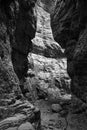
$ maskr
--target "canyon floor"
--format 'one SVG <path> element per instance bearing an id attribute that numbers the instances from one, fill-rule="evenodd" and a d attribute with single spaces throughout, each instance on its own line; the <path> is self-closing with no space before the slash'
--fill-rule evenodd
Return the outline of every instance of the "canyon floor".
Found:
<path id="1" fill-rule="evenodd" d="M 37 101 L 36 101 L 35 105 L 41 110 L 41 124 L 42 130 L 63 130 L 66 126 L 66 122 L 64 118 L 59 117 L 59 114 L 57 113 L 52 112 L 51 105 L 52 104 L 48 101 L 46 101 L 42 99 Z"/>
<path id="2" fill-rule="evenodd" d="M 61 117 L 61 115 L 57 112 L 53 112 L 52 109 L 52 103 L 51 103 L 47 100 L 39 99 L 41 100 L 38 100 L 34 103 L 36 107 L 38 107 L 40 109 L 41 113 L 41 130 L 86 130 L 87 126 L 87 120 L 86 120 L 87 118 L 87 114 L 85 112 L 79 113 L 81 114 L 76 114 L 68 113 L 68 115 L 67 116 Z M 76 110 L 75 108 L 72 110 Z M 68 107 L 70 107 L 69 105 Z"/>

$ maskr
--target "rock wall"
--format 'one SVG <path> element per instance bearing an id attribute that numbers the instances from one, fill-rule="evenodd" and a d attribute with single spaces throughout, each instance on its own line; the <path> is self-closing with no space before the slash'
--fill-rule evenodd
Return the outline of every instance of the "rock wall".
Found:
<path id="1" fill-rule="evenodd" d="M 55 42 L 53 37 L 51 28 L 50 23 L 50 15 L 48 11 L 44 9 L 45 8 L 43 7 L 47 4 L 43 2 L 45 1 L 37 1 L 37 7 L 36 5 L 37 15 L 37 28 L 35 36 L 36 37 L 32 40 L 33 44 L 33 48 L 32 53 L 30 53 L 28 57 L 29 61 L 29 66 L 28 75 L 31 76 L 27 78 L 28 82 L 30 79 L 31 83 L 32 88 L 36 88 L 37 90 L 37 92 L 40 98 L 44 98 L 49 97 L 49 98 L 54 97 L 52 98 L 62 99 L 63 95 L 65 96 L 66 92 L 66 90 L 69 90 L 69 86 L 70 80 L 68 75 L 66 71 L 67 65 L 66 66 L 67 62 L 66 59 L 64 56 L 63 49 Z M 45 4 L 42 7 L 41 5 Z M 38 3 L 39 2 L 41 3 Z"/>
<path id="2" fill-rule="evenodd" d="M 13 5 L 11 5 L 10 14 L 11 12 L 10 16 L 11 15 L 10 21 L 10 25 L 12 25 L 12 27 L 9 27 L 9 31 L 11 39 L 9 40 L 11 40 L 12 54 L 12 60 L 14 68 L 15 71 L 20 81 L 20 86 L 22 90 L 22 93 L 24 89 L 23 88 L 23 83 L 25 80 L 26 75 L 27 77 L 28 65 L 28 60 L 27 58 L 28 54 L 32 49 L 32 43 L 31 38 L 32 40 L 35 36 L 36 28 L 36 16 L 35 5 L 35 1 L 27 1 L 23 0 L 21 3 L 21 1 L 17 2 Z"/>
<path id="3" fill-rule="evenodd" d="M 67 65 L 68 65 L 67 69 L 68 73 L 70 76 L 72 80 L 71 81 L 71 89 L 72 93 L 76 95 L 78 97 L 84 101 L 87 101 L 87 64 L 87 46 L 86 42 L 87 38 L 87 2 L 83 0 L 58 0 L 55 7 L 54 11 L 51 14 L 51 25 L 53 33 L 54 38 L 64 49 L 65 47 L 65 54 L 67 58 L 68 62 Z"/>
<path id="4" fill-rule="evenodd" d="M 49 58 L 49 57 L 52 58 L 64 57 L 63 51 L 61 47 L 56 43 L 58 42 L 55 42 L 53 37 L 52 32 L 50 25 L 50 15 L 46 10 L 45 12 L 44 7 L 41 7 L 40 4 L 37 3 L 36 9 L 37 11 L 37 28 L 36 32 L 35 37 L 33 40 L 33 53 L 42 55 Z"/>
<path id="5" fill-rule="evenodd" d="M 44 10 L 48 12 L 49 13 L 50 13 L 54 10 L 57 0 L 37 0 L 37 4 L 41 7 L 45 9 Z"/>
<path id="6" fill-rule="evenodd" d="M 36 127 L 36 129 L 40 129 L 40 111 L 37 109 L 23 97 L 21 90 L 19 86 L 19 79 L 21 79 L 24 72 L 26 67 L 25 67 L 27 59 L 27 55 L 30 48 L 31 50 L 31 42 L 30 40 L 34 37 L 35 33 L 36 24 L 34 23 L 36 22 L 34 18 L 32 10 L 31 11 L 31 17 L 28 17 L 28 14 L 31 6 L 28 5 L 30 4 L 34 9 L 34 3 L 30 2 L 32 1 L 28 1 L 22 0 L 23 1 L 17 0 L 0 0 L 0 130 L 5 130 L 16 129 L 20 130 L 23 127 L 28 127 L 33 130 L 35 129 L 33 128 Z M 31 123 L 34 123 L 34 127 L 31 125 Z M 30 31 L 32 32 L 30 36 L 29 30 Z M 31 26 L 33 26 L 34 24 L 34 27 Z M 29 39 L 28 37 L 29 34 Z M 26 16 L 26 20 L 25 18 Z M 27 41 L 28 39 L 28 43 Z"/>

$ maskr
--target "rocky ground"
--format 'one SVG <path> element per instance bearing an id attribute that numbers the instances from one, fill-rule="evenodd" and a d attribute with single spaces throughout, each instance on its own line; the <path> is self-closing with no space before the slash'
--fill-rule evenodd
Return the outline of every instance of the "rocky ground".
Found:
<path id="1" fill-rule="evenodd" d="M 38 99 L 35 103 L 35 107 L 36 106 L 40 109 L 41 113 L 41 127 L 42 129 L 40 130 L 86 130 L 87 128 L 87 113 L 83 112 L 83 113 L 74 114 L 71 112 L 75 112 L 76 108 L 77 110 L 79 109 L 77 106 L 77 108 L 71 107 L 71 105 L 69 104 L 68 103 L 66 108 L 63 108 L 61 105 L 61 103 L 52 104 L 49 100 L 45 100 L 41 99 L 39 101 Z M 67 112 L 67 110 L 69 110 L 70 108 L 70 106 L 71 108 L 71 110 Z M 78 106 L 81 107 L 81 106 L 82 105 Z"/>
<path id="2" fill-rule="evenodd" d="M 65 126 L 66 128 L 66 122 L 64 118 L 60 117 L 59 118 L 59 114 L 55 112 L 52 112 L 51 105 L 53 105 L 49 102 L 44 100 L 39 100 L 35 103 L 36 107 L 37 105 L 41 111 L 41 122 L 42 130 L 60 130 L 58 129 L 62 130 Z"/>

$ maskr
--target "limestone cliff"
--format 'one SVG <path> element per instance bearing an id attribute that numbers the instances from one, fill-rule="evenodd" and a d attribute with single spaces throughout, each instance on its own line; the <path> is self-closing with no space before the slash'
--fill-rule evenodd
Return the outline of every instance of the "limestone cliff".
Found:
<path id="1" fill-rule="evenodd" d="M 71 81 L 71 89 L 72 93 L 76 95 L 78 97 L 84 101 L 87 101 L 87 45 L 86 41 L 87 37 L 87 1 L 81 0 L 58 0 L 55 7 L 54 12 L 51 13 L 51 25 L 53 32 L 54 39 L 64 48 L 65 48 L 65 54 L 67 58 L 68 61 L 67 66 L 68 64 L 67 70 L 72 80 Z"/>

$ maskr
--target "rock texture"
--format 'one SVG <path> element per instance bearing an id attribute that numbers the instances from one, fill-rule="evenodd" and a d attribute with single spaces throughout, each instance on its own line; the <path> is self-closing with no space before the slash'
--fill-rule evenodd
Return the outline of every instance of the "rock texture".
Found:
<path id="1" fill-rule="evenodd" d="M 79 100 L 75 101 L 76 100 L 72 98 L 71 109 L 77 110 L 77 112 L 71 113 L 73 112 L 69 110 L 69 115 L 68 113 L 66 117 L 67 123 L 67 130 L 77 130 L 81 129 L 82 130 L 86 130 L 87 128 L 87 121 L 86 114 L 85 110 L 80 110 L 80 112 L 78 112 L 78 110 L 84 106 L 83 103 L 84 102 L 86 102 L 87 103 L 87 66 L 87 31 L 87 2 L 82 0 L 57 0 L 57 2 L 54 10 L 51 14 L 51 25 L 54 38 L 65 50 L 65 54 L 67 58 L 67 69 L 68 73 L 71 78 L 71 90 L 72 94 L 76 96 Z M 70 109 L 70 106 L 67 107 Z M 80 105 L 79 102 L 79 101 L 80 101 Z M 86 105 L 85 103 L 84 104 Z M 65 108 L 65 105 L 64 106 Z"/>
<path id="2" fill-rule="evenodd" d="M 37 3 L 43 8 L 44 8 L 45 11 L 49 13 L 50 13 L 54 10 L 57 0 L 48 0 L 50 1 L 46 0 L 37 0 Z"/>
<path id="3" fill-rule="evenodd" d="M 55 100 L 60 100 L 64 99 L 64 97 L 67 91 L 69 92 L 69 86 L 70 80 L 66 72 L 66 60 L 64 59 L 57 59 L 57 60 L 53 58 L 49 58 L 39 55 L 35 54 L 31 54 L 29 57 L 29 59 L 30 63 L 29 61 L 30 66 L 32 64 L 32 68 L 28 70 L 28 74 L 31 75 L 33 72 L 34 76 L 30 78 L 31 77 L 27 78 L 27 82 L 30 81 L 32 87 L 37 89 L 37 93 L 39 94 L 40 98 L 43 97 L 45 98 L 48 97 L 50 101 Z M 32 62 L 30 60 L 30 56 L 32 58 Z M 68 98 L 67 95 L 66 97 Z"/>
<path id="4" fill-rule="evenodd" d="M 37 9 L 37 30 L 35 36 L 35 38 L 33 40 L 33 53 L 37 54 L 42 55 L 49 58 L 50 56 L 50 58 L 54 58 L 63 57 L 64 56 L 62 48 L 55 42 L 53 37 L 52 32 L 50 25 L 50 14 L 46 11 L 45 11 L 43 6 L 43 8 L 39 5 L 41 4 L 37 4 L 36 11 Z"/>
<path id="5" fill-rule="evenodd" d="M 37 9 L 37 29 L 35 37 L 32 41 L 33 43 L 33 49 L 32 53 L 30 53 L 28 57 L 29 63 L 29 68 L 28 75 L 31 77 L 27 78 L 27 83 L 30 79 L 31 83 L 30 83 L 31 88 L 36 88 L 38 92 L 40 97 L 44 97 L 44 98 L 49 95 L 49 98 L 51 98 L 51 97 L 59 99 L 63 97 L 61 95 L 62 89 L 65 89 L 63 93 L 62 94 L 65 94 L 67 89 L 68 90 L 69 90 L 69 86 L 70 80 L 68 75 L 66 71 L 67 65 L 66 67 L 67 62 L 65 57 L 64 59 L 64 55 L 63 51 L 64 51 L 54 40 L 51 29 L 50 24 L 50 14 L 45 10 L 43 9 L 45 8 L 40 5 L 45 3 L 42 2 L 40 3 L 37 2 L 36 11 Z"/>
<path id="6" fill-rule="evenodd" d="M 11 5 L 10 13 L 11 13 L 10 23 L 12 26 L 13 27 L 9 27 L 9 31 L 11 39 L 12 53 L 12 60 L 14 68 L 15 71 L 20 81 L 22 92 L 23 92 L 23 83 L 25 79 L 26 75 L 27 77 L 28 64 L 28 60 L 27 58 L 28 54 L 32 49 L 32 42 L 31 40 L 35 37 L 36 27 L 36 19 L 35 2 L 37 1 L 33 1 L 29 0 L 31 1 L 26 0 L 28 1 L 23 0 L 22 2 L 19 1 L 18 3 L 16 0 L 15 4 Z"/>
<path id="7" fill-rule="evenodd" d="M 86 1 L 74 0 L 69 0 L 63 1 L 65 0 L 59 0 L 61 1 L 57 1 L 54 12 L 51 15 L 51 24 L 53 32 L 54 39 L 64 48 L 65 48 L 65 53 L 68 61 L 67 66 L 68 64 L 67 70 L 72 80 L 71 81 L 71 90 L 73 94 L 74 94 L 81 99 L 86 102 L 87 100 L 87 63 L 87 46 L 86 42 L 87 36 L 87 3 Z"/>
<path id="8" fill-rule="evenodd" d="M 0 0 L 0 130 L 4 130 L 8 129 L 8 130 L 18 128 L 23 123 L 28 122 L 33 123 L 36 128 L 36 129 L 40 129 L 40 111 L 36 109 L 33 105 L 26 100 L 25 99 L 22 94 L 21 90 L 19 86 L 19 82 L 20 76 L 18 75 L 21 74 L 22 76 L 22 70 L 21 65 L 25 65 L 23 60 L 24 56 L 25 56 L 25 61 L 27 58 L 27 54 L 26 55 L 20 51 L 22 51 L 26 49 L 23 47 L 25 47 L 29 49 L 29 48 L 31 45 L 30 43 L 28 47 L 27 43 L 22 41 L 24 39 L 21 39 L 22 37 L 27 36 L 27 32 L 24 32 L 25 26 L 26 25 L 25 21 L 28 22 L 24 17 L 24 20 L 22 15 L 23 15 L 27 17 L 27 13 L 25 13 L 25 9 L 27 11 L 28 6 L 27 4 L 31 3 L 31 1 L 27 1 L 23 0 L 22 1 L 18 0 L 10 0 L 6 1 L 4 0 Z M 28 29 L 34 30 L 31 35 L 30 38 L 31 39 L 34 37 L 35 33 L 35 29 L 33 29 L 32 25 L 29 20 L 29 27 Z M 20 67 L 21 71 L 19 74 L 19 72 L 18 66 L 20 61 L 21 63 Z M 33 15 L 31 19 L 31 17 L 29 17 L 32 21 L 33 17 Z M 23 26 L 21 25 L 22 23 L 23 25 Z M 28 53 L 28 49 L 27 52 L 25 52 Z M 17 49 L 18 46 L 18 51 Z M 14 56 L 16 55 L 17 57 Z M 23 13 L 24 11 L 24 15 Z M 22 57 L 22 61 L 21 60 Z M 13 66 L 12 64 L 13 62 Z M 15 73 L 16 71 L 16 75 Z"/>

